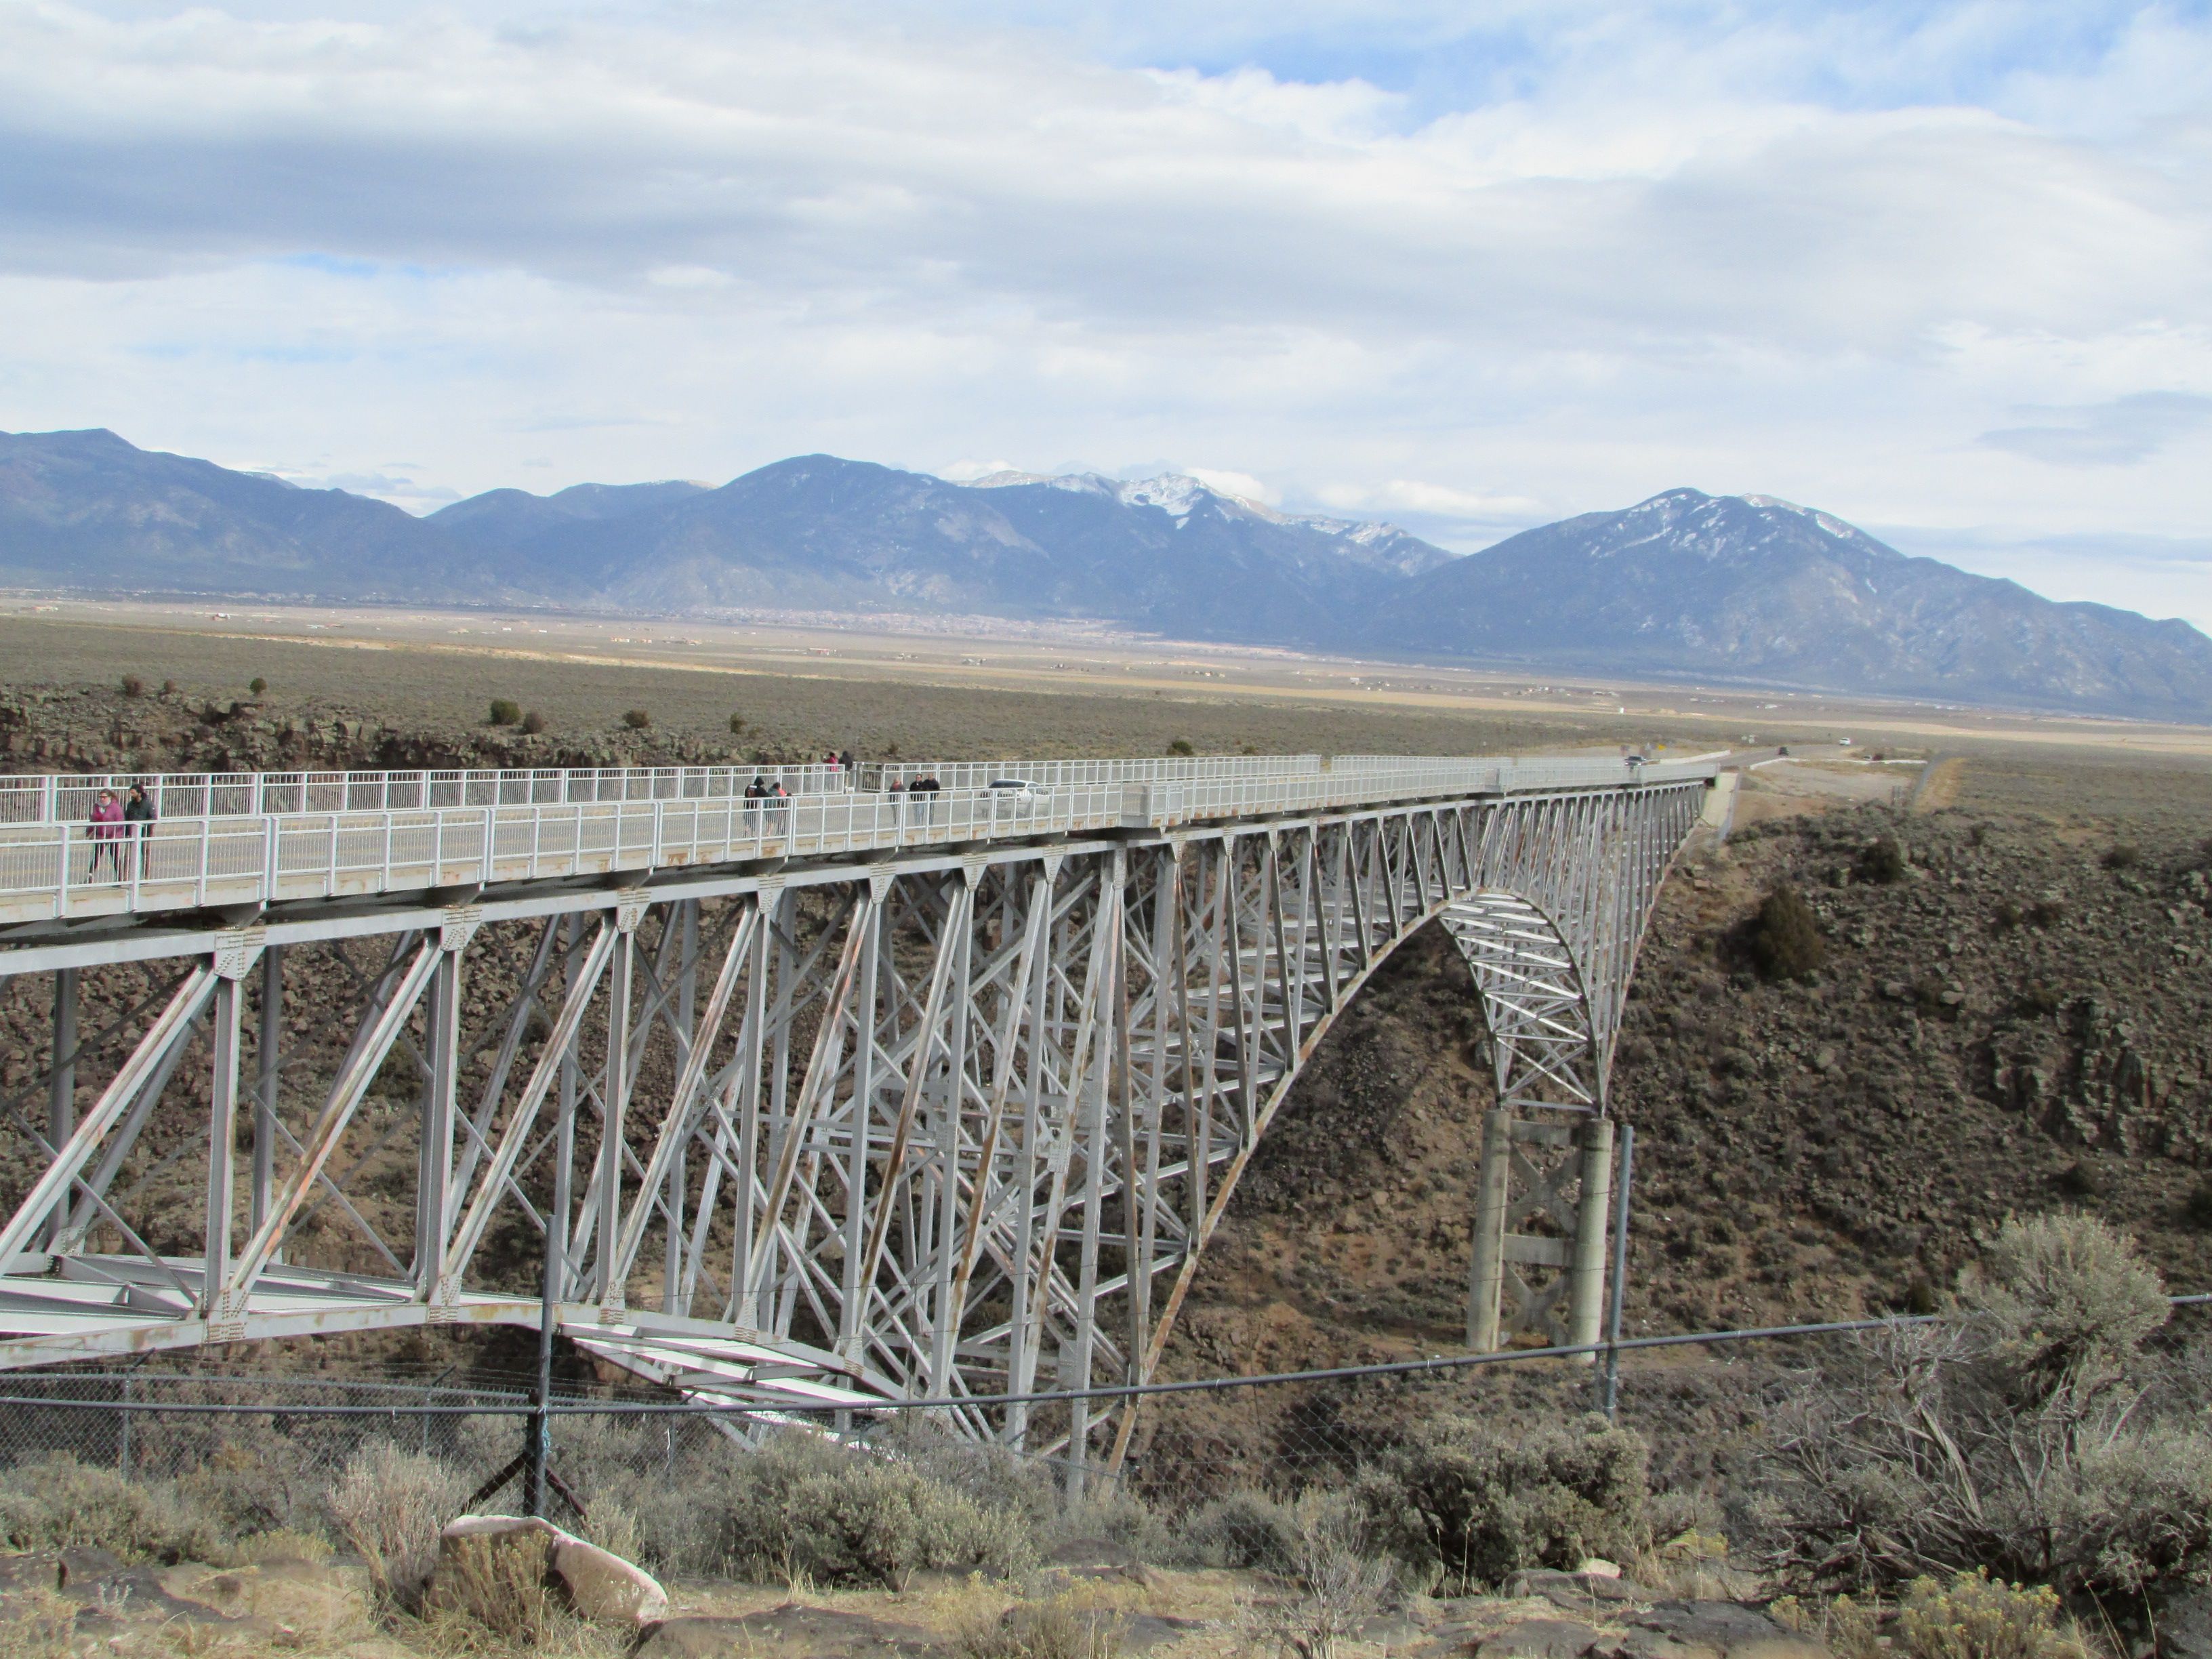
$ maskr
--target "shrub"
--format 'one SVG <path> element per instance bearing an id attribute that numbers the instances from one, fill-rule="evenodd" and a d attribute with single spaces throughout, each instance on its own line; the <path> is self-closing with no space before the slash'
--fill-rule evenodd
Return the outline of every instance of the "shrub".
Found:
<path id="1" fill-rule="evenodd" d="M 1859 861 L 1860 873 L 1864 879 L 1881 884 L 1893 884 L 1904 877 L 1909 866 L 1904 850 L 1894 836 L 1884 836 L 1871 842 L 1862 853 Z"/>
<path id="2" fill-rule="evenodd" d="M 2046 898 L 2030 903 L 2027 914 L 2028 921 L 2037 928 L 2049 928 L 2063 921 L 2068 913 L 2063 902 L 2051 898 Z"/>
<path id="3" fill-rule="evenodd" d="M 2098 1198 L 2106 1195 L 2106 1182 L 2093 1164 L 2085 1159 L 2077 1159 L 2059 1173 L 2054 1182 L 2063 1193 L 2070 1197 L 2081 1199 Z"/>
<path id="4" fill-rule="evenodd" d="M 424 1594 L 422 1612 L 432 1625 L 445 1625 L 459 1639 L 449 1644 L 466 1650 L 468 1626 L 530 1652 L 539 1651 L 560 1626 L 570 1623 L 553 1587 L 551 1540 L 537 1532 L 514 1537 L 466 1536 L 447 1541 L 436 1560 L 434 1577 Z"/>
<path id="5" fill-rule="evenodd" d="M 164 679 L 161 692 L 165 696 L 175 696 L 180 689 L 178 682 L 174 678 Z"/>
<path id="6" fill-rule="evenodd" d="M 1870 1334 L 1778 1413 L 1751 1504 L 1771 1561 L 1815 1581 L 1889 1584 L 1982 1570 L 2063 1590 L 2127 1594 L 2201 1577 L 2212 1560 L 2212 1434 L 2184 1399 L 2158 1395 L 2142 1344 L 2168 1316 L 2160 1283 L 2126 1241 L 2090 1217 L 2064 1215 L 2006 1222 L 1947 1318 Z"/>
<path id="7" fill-rule="evenodd" d="M 1182 1525 L 1178 1553 L 1196 1565 L 1218 1569 L 1255 1570 L 1282 1575 L 1292 1571 L 1293 1516 L 1290 1508 L 1262 1492 L 1241 1490 L 1210 1502 L 1192 1513 Z"/>
<path id="8" fill-rule="evenodd" d="M 144 683 L 142 678 L 136 674 L 127 674 L 122 677 L 120 683 L 121 694 L 126 698 L 135 699 L 143 696 L 144 690 Z"/>
<path id="9" fill-rule="evenodd" d="M 543 732 L 546 728 L 547 723 L 542 714 L 534 709 L 524 714 L 520 722 L 520 731 L 526 735 L 536 735 Z"/>
<path id="10" fill-rule="evenodd" d="M 649 1482 L 629 1492 L 647 1557 L 668 1570 L 682 1572 L 729 1572 L 771 1580 L 805 1575 L 817 1583 L 902 1586 L 915 1570 L 985 1568 L 1002 1577 L 1020 1568 L 1033 1534 L 1007 1510 L 988 1510 L 971 1495 L 923 1474 L 909 1462 L 840 1445 L 795 1430 L 752 1452 L 725 1448 L 717 1474 L 691 1482 L 678 1492 Z"/>
<path id="11" fill-rule="evenodd" d="M 729 717 L 728 728 L 732 736 L 740 735 L 746 730 L 746 722 L 741 715 L 732 713 Z"/>
<path id="12" fill-rule="evenodd" d="M 1995 912 L 1994 921 L 1997 930 L 2003 933 L 2015 930 L 2022 924 L 2026 914 L 2016 902 L 2008 900 L 2001 902 Z"/>
<path id="13" fill-rule="evenodd" d="M 632 730 L 642 730 L 651 727 L 652 717 L 649 711 L 641 708 L 634 708 L 625 712 L 622 718 L 624 725 Z"/>
<path id="14" fill-rule="evenodd" d="M 1298 1655 L 1298 1659 L 1333 1659 L 1338 1644 L 1380 1611 L 1396 1583 L 1395 1565 L 1376 1551 L 1366 1518 L 1357 1505 L 1342 1494 L 1310 1490 L 1301 1495 L 1292 1510 L 1290 1534 L 1291 1573 L 1302 1593 L 1296 1600 L 1275 1602 L 1266 1610 L 1265 1623 L 1279 1651 Z"/>
<path id="15" fill-rule="evenodd" d="M 1802 979 L 1816 972 L 1825 960 L 1825 946 L 1814 912 L 1793 886 L 1784 884 L 1770 891 L 1757 914 L 1751 935 L 1751 951 L 1762 974 L 1771 980 Z"/>
<path id="16" fill-rule="evenodd" d="M 1885 1651 L 1880 1634 L 1879 1604 L 1862 1604 L 1848 1595 L 1838 1595 L 1824 1608 L 1802 1603 L 1795 1596 L 1783 1596 L 1769 1605 L 1768 1615 L 1788 1630 L 1820 1639 L 1838 1659 L 1879 1659 Z"/>
<path id="17" fill-rule="evenodd" d="M 953 1648 L 959 1659 L 1112 1659 L 1119 1653 L 1118 1620 L 1111 1613 L 1096 1608 L 1077 1608 L 1066 1596 L 1053 1596 L 1040 1601 L 1018 1602 L 996 1619 L 982 1619 L 966 1626 L 957 1634 Z"/>
<path id="18" fill-rule="evenodd" d="M 1911 1659 L 2055 1659 L 2086 1652 L 2078 1635 L 2061 1632 L 2055 1623 L 2059 1599 L 2049 1587 L 2027 1588 L 1990 1578 L 1984 1570 L 1955 1574 L 1948 1585 L 1927 1576 L 1914 1581 L 1906 1592 L 1899 1620 L 1902 1644 Z"/>
<path id="19" fill-rule="evenodd" d="M 2212 1437 L 2191 1426 L 2168 1424 L 2088 1443 L 2075 1463 L 2062 1468 L 2049 1500 L 2050 1526 L 2081 1581 L 2132 1595 L 2154 1583 L 2202 1577 L 2202 1565 L 2212 1553 Z"/>
<path id="20" fill-rule="evenodd" d="M 522 719 L 522 712 L 518 703 L 509 699 L 495 698 L 491 700 L 489 708 L 489 723 L 495 727 L 517 725 Z"/>
<path id="21" fill-rule="evenodd" d="M 2141 864 L 2141 855 L 2138 848 L 2131 843 L 2120 842 L 2108 848 L 2101 857 L 2100 863 L 2105 869 L 2118 871 L 2131 869 Z"/>
<path id="22" fill-rule="evenodd" d="M 1591 1418 L 1577 1425 L 1510 1433 L 1465 1416 L 1442 1416 L 1422 1425 L 1407 1442 L 1376 1460 L 1358 1482 L 1358 1496 L 1376 1547 L 1400 1563 L 1414 1585 L 1432 1589 L 1440 1583 L 1457 1593 L 1498 1583 L 1516 1571 L 1536 1566 L 1571 1569 L 1589 1555 L 1626 1559 L 1637 1540 L 1647 1486 L 1647 1449 L 1639 1435 Z"/>
<path id="23" fill-rule="evenodd" d="M 1172 740 L 1168 746 L 1168 753 L 1181 757 L 1189 757 L 1194 755 L 1196 750 L 1188 738 L 1178 738 Z"/>
<path id="24" fill-rule="evenodd" d="M 249 692 L 257 696 L 264 694 L 268 689 L 268 683 L 264 678 L 257 676 L 249 682 Z"/>
<path id="25" fill-rule="evenodd" d="M 1980 1271 L 1968 1279 L 1961 1298 L 1996 1358 L 2021 1374 L 2039 1394 L 2064 1388 L 2078 1392 L 2118 1376 L 2124 1362 L 2169 1317 L 2170 1310 L 2158 1272 L 2141 1261 L 2132 1243 L 2093 1216 L 2066 1214 L 2005 1221 Z"/>
<path id="26" fill-rule="evenodd" d="M 131 1482 L 112 1469 L 80 1464 L 71 1454 L 61 1453 L 12 1468 L 0 1491 L 0 1540 L 15 1551 L 84 1547 L 106 1549 L 125 1559 L 223 1560 L 230 1540 L 218 1525 L 183 1502 L 167 1482 Z"/>
<path id="27" fill-rule="evenodd" d="M 440 1460 L 379 1441 L 355 1453 L 331 1491 L 328 1503 L 332 1519 L 368 1568 L 374 1597 L 382 1606 L 416 1610 L 437 1560 L 441 1530 L 462 1508 L 467 1492 L 460 1475 Z"/>
<path id="28" fill-rule="evenodd" d="M 2212 1228 L 2212 1179 L 2197 1181 L 2184 1201 L 2183 1213 L 2191 1225 L 2202 1229 Z"/>

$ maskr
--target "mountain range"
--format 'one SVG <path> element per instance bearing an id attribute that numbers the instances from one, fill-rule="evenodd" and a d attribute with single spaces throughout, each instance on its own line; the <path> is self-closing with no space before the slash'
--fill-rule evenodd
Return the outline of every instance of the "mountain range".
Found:
<path id="1" fill-rule="evenodd" d="M 106 430 L 0 435 L 0 584 L 86 591 L 568 608 L 674 616 L 760 608 L 1095 620 L 1164 635 L 1633 675 L 1697 678 L 2179 719 L 2212 719 L 2212 641 L 2190 626 L 2100 605 L 2052 603 L 2013 583 L 1904 555 L 1833 516 L 1762 495 L 1714 496 L 1687 488 L 1522 532 L 1476 555 L 1455 556 L 1388 525 L 1282 513 L 1175 475 L 1133 483 L 1095 475 L 998 474 L 966 483 L 821 454 L 775 462 L 718 488 L 688 482 L 577 486 L 548 495 L 496 489 L 419 519 L 385 502 L 137 448 Z"/>

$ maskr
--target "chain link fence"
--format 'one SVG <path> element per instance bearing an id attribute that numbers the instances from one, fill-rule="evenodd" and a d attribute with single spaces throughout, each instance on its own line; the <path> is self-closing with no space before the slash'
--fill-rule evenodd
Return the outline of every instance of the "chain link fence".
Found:
<path id="1" fill-rule="evenodd" d="M 1859 1346 L 1889 1340 L 1926 1317 L 1630 1339 L 1614 1351 L 1555 1349 L 960 1402 L 881 1402 L 864 1409 L 790 1403 L 711 1407 L 643 1385 L 607 1386 L 554 1398 L 544 1415 L 551 1467 L 566 1498 L 587 1509 L 600 1494 L 702 1492 L 764 1448 L 793 1437 L 881 1453 L 956 1483 L 1016 1483 L 1069 1510 L 1121 1504 L 1167 1527 L 1240 1495 L 1342 1490 L 1425 1423 L 1458 1416 L 1510 1431 L 1605 1412 L 1645 1438 L 1654 1488 L 1692 1495 L 1724 1484 L 1732 1461 L 1754 1458 L 1781 1409 Z M 282 1376 L 184 1376 L 152 1370 L 45 1371 L 0 1377 L 0 1476 L 60 1456 L 142 1483 L 167 1482 L 241 1532 L 279 1527 L 330 1532 L 326 1496 L 364 1450 L 386 1446 L 435 1459 L 476 1509 L 511 1512 L 523 1505 L 522 1455 L 538 1418 L 528 1388 L 503 1382 L 344 1381 Z M 1066 1456 L 1072 1425 L 1088 1421 L 1093 1455 L 1079 1468 Z M 1018 1422 L 1030 1450 L 994 1445 Z"/>
<path id="2" fill-rule="evenodd" d="M 1608 1357 L 1538 1349 L 1521 1353 L 963 1402 L 889 1402 L 865 1410 L 795 1404 L 712 1408 L 641 1385 L 556 1396 L 546 1414 L 552 1468 L 584 1498 L 617 1471 L 680 1486 L 716 1459 L 793 1430 L 886 1449 L 1001 1439 L 1018 1413 L 1030 1451 L 1001 1452 L 1075 1499 L 1117 1490 L 1164 1514 L 1180 1513 L 1242 1490 L 1283 1493 L 1342 1482 L 1417 1421 L 1446 1413 L 1553 1419 L 1602 1408 L 1608 1387 Z M 531 1435 L 535 1409 L 528 1385 L 347 1380 L 268 1375 L 179 1374 L 152 1370 L 47 1370 L 0 1377 L 0 1470 L 61 1455 L 137 1480 L 184 1481 L 268 1494 L 259 1507 L 289 1525 L 366 1445 L 386 1443 L 450 1463 L 475 1492 L 511 1466 Z M 1705 1443 L 1752 1422 L 1812 1359 L 1801 1339 L 1794 1356 L 1650 1365 L 1632 1352 L 1614 1382 L 1618 1416 L 1662 1445 Z M 1705 1335 L 1723 1357 L 1748 1338 L 1834 1339 L 1854 1327 Z M 1071 1425 L 1079 1413 L 1092 1425 L 1093 1456 L 1079 1470 L 1066 1455 Z M 483 1496 L 519 1504 L 520 1484 Z M 1705 1472 L 1677 1457 L 1682 1479 Z"/>

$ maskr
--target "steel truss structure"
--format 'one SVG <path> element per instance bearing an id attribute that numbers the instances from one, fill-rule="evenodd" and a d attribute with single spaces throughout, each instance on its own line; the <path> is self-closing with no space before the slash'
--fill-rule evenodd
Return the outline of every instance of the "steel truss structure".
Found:
<path id="1" fill-rule="evenodd" d="M 1151 1378 L 1231 1196 L 1305 1061 L 1377 965 L 1420 926 L 1440 919 L 1468 961 L 1490 1034 L 1500 1109 L 1602 1115 L 1620 1006 L 1657 887 L 1705 803 L 1706 775 L 1683 768 L 1574 787 L 1500 791 L 1495 771 L 1452 792 L 1271 812 L 1231 803 L 1210 818 L 975 841 L 950 830 L 859 852 L 667 868 L 263 910 L 226 924 L 31 938 L 0 957 L 13 993 L 51 1007 L 51 1048 L 0 1111 L 31 1159 L 0 1231 L 0 1369 L 161 1348 L 428 1324 L 538 1324 L 541 1266 L 564 1334 L 628 1370 L 707 1395 L 864 1404 L 887 1395 L 942 1400 L 955 1427 L 1110 1471 L 1127 1453 L 1134 1409 L 989 1403 L 989 1398 Z M 78 1029 L 89 977 L 125 969 L 154 980 L 91 1036 Z M 145 1201 L 180 1172 L 205 1199 L 190 1225 Z M 293 1054 L 304 1017 L 331 1058 L 308 1079 Z"/>

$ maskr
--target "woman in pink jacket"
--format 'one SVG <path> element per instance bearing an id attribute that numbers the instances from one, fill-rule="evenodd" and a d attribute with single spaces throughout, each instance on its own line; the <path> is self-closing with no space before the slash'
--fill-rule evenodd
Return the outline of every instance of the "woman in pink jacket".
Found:
<path id="1" fill-rule="evenodd" d="M 121 842 L 126 833 L 122 805 L 111 789 L 100 789 L 90 817 L 92 845 L 89 878 L 97 880 L 104 855 L 116 880 L 122 881 Z"/>

